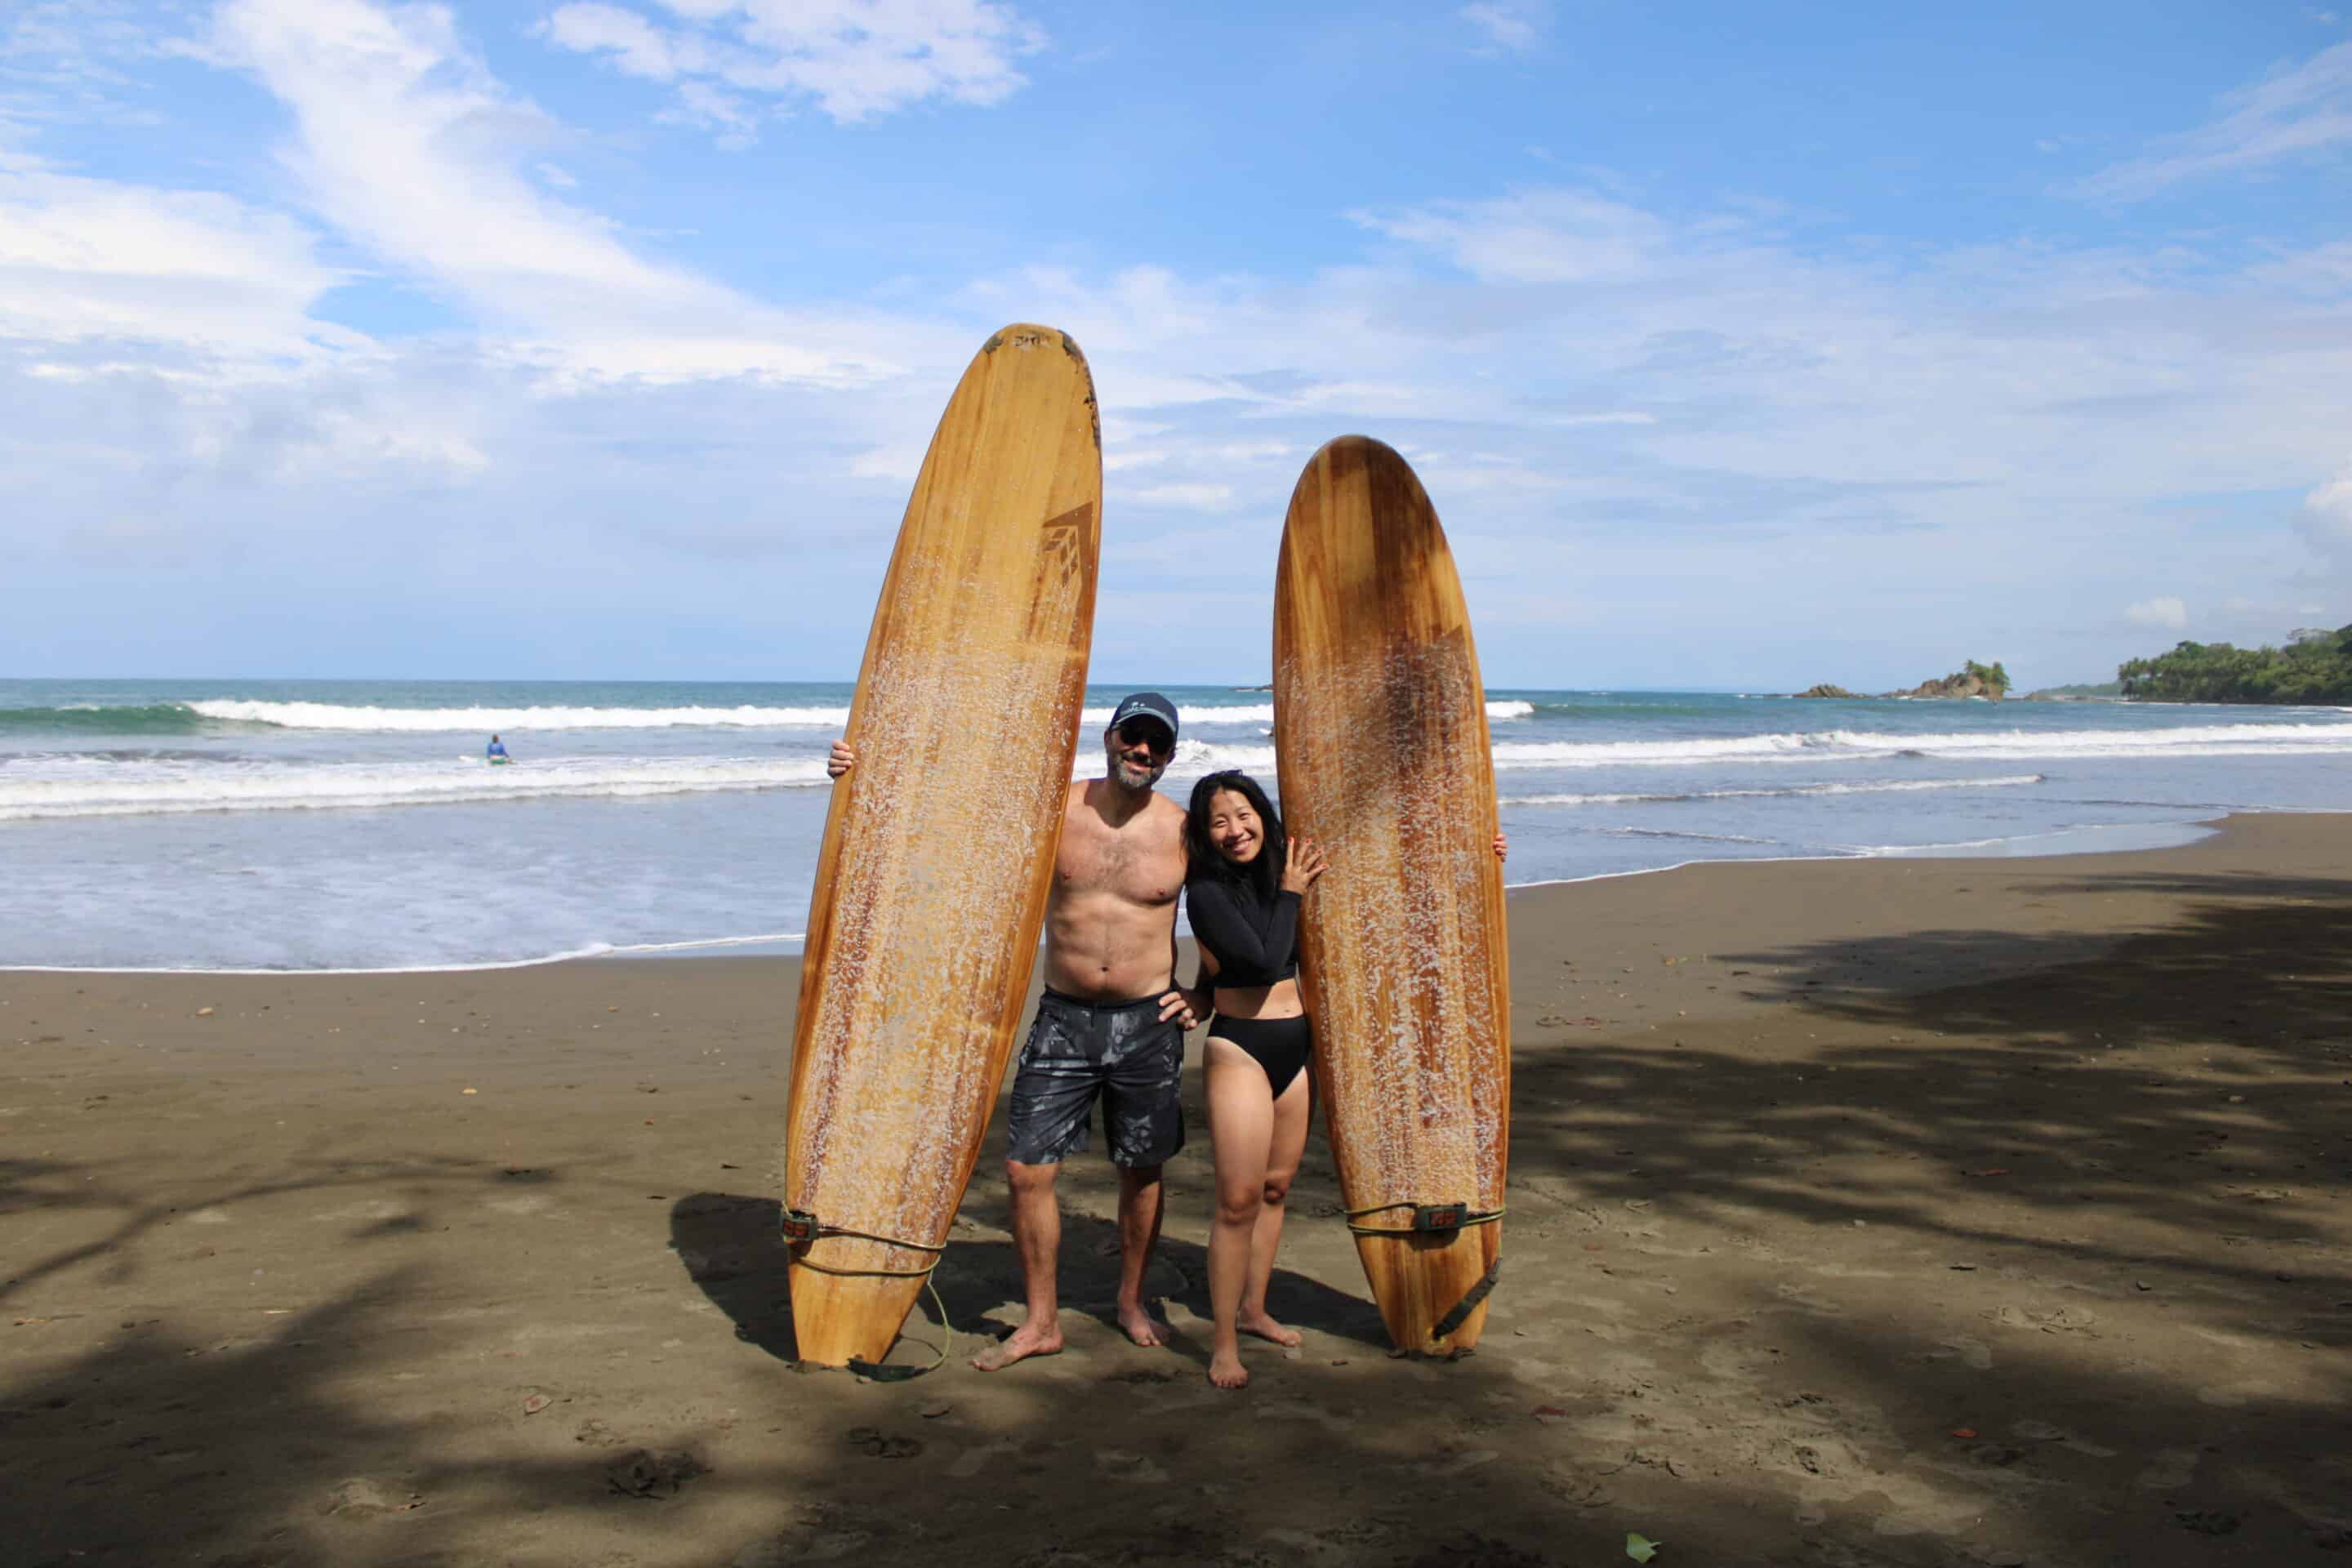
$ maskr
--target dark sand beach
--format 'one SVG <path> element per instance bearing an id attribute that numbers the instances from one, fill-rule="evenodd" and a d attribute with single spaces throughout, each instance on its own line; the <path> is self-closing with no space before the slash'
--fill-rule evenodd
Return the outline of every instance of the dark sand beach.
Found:
<path id="1" fill-rule="evenodd" d="M 1480 1353 L 1446 1365 L 1391 1359 L 1364 1289 L 1319 1134 L 1300 1178 L 1271 1306 L 1307 1334 L 1300 1352 L 1255 1345 L 1245 1394 L 1205 1385 L 1208 1155 L 1195 1081 L 1156 1279 L 1181 1343 L 1139 1351 L 1111 1326 L 1113 1177 L 1097 1152 L 1065 1175 L 1065 1354 L 983 1376 L 961 1358 L 1018 1313 L 996 1127 L 939 1278 L 959 1353 L 937 1373 L 898 1383 L 793 1371 L 774 1181 L 796 964 L 785 959 L 586 963 L 458 974 L 268 977 L 0 974 L 0 1557 L 23 1564 L 1404 1563 L 1439 1568 L 1622 1562 L 1628 1531 L 1661 1541 L 1660 1563 L 2105 1564 L 2352 1563 L 2352 816 L 2260 816 L 2186 848 L 2092 858 L 1717 865 L 1512 896 L 1516 1087 L 1506 1273 Z M 941 1336 L 927 1300 L 893 1359 L 928 1362 Z"/>

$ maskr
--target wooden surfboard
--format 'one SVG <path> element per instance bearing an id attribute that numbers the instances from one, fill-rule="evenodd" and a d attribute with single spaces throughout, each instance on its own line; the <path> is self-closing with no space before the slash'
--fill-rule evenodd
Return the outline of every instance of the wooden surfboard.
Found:
<path id="1" fill-rule="evenodd" d="M 1500 1217 L 1507 1173 L 1510 1070 L 1507 958 L 1501 868 L 1492 851 L 1496 809 L 1485 694 L 1459 578 L 1435 511 L 1412 468 L 1393 449 L 1364 437 L 1341 437 L 1317 451 L 1299 479 L 1287 513 L 1275 590 L 1274 706 L 1282 812 L 1288 830 L 1321 844 L 1330 865 L 1306 899 L 1300 937 L 1302 993 L 1314 1026 L 1313 1065 L 1346 1201 L 1358 1232 L 1359 1254 L 1392 1342 L 1407 1351 L 1444 1354 L 1475 1348 L 1486 1321 L 1485 1293 L 1499 1272 Z M 1444 1205 L 1458 1205 L 1470 1223 L 1447 1226 Z"/>
<path id="2" fill-rule="evenodd" d="M 917 1298 L 967 1187 L 1005 1068 L 1039 941 L 1079 725 L 1092 626 L 1101 495 L 1099 435 L 1089 367 L 1074 341 L 1050 327 L 1008 326 L 981 348 L 947 405 L 913 489 L 874 618 L 846 731 L 857 762 L 833 791 L 806 934 L 783 1163 L 792 1310 L 799 1356 L 823 1366 L 882 1360 Z"/>

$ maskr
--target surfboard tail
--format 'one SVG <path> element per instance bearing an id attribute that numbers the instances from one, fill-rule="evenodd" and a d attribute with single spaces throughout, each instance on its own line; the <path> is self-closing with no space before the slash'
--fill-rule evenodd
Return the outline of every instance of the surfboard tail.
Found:
<path id="1" fill-rule="evenodd" d="M 856 1363 L 879 1364 L 887 1354 L 922 1292 L 921 1278 L 856 1276 L 829 1273 L 808 1266 L 801 1257 L 793 1258 L 788 1273 L 796 1352 L 800 1362 L 825 1367 L 845 1367 Z"/>
<path id="2" fill-rule="evenodd" d="M 1444 1235 L 1357 1236 L 1358 1253 L 1392 1344 L 1407 1352 L 1450 1357 L 1476 1348 L 1487 1317 L 1487 1299 L 1500 1277 L 1500 1221 Z"/>

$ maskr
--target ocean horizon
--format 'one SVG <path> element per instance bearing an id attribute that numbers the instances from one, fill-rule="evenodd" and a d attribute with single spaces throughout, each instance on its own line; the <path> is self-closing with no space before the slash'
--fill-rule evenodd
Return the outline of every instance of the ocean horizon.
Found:
<path id="1" fill-rule="evenodd" d="M 480 968 L 593 955 L 793 950 L 801 940 L 827 798 L 824 751 L 847 721 L 853 682 L 274 680 L 222 679 L 0 681 L 0 837 L 12 874 L 0 895 L 0 968 L 308 972 Z M 1490 689 L 1488 710 L 1512 886 L 1654 871 L 1693 861 L 2052 853 L 2181 843 L 2226 812 L 2341 809 L 2352 710 L 2129 703 L 1804 699 L 1734 691 Z M 1180 801 L 1202 773 L 1239 766 L 1275 784 L 1271 695 L 1244 686 L 1171 683 L 1184 732 L 1161 789 Z M 1089 687 L 1076 774 L 1099 773 L 1096 732 L 1127 687 Z M 483 765 L 491 732 L 502 734 L 515 765 Z"/>

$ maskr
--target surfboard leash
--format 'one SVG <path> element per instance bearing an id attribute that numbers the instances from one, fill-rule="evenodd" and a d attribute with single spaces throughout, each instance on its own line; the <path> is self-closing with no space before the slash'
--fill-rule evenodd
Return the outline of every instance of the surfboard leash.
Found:
<path id="1" fill-rule="evenodd" d="M 1433 1340 L 1443 1340 L 1456 1331 L 1475 1308 L 1486 1300 L 1499 1281 L 1503 1260 L 1497 1258 L 1486 1273 L 1470 1289 L 1461 1300 L 1433 1326 L 1430 1336 Z"/>
<path id="2" fill-rule="evenodd" d="M 943 1300 L 932 1277 L 943 1259 L 946 1244 L 931 1245 L 824 1224 L 811 1212 L 787 1208 L 782 1215 L 782 1230 L 788 1243 L 803 1246 L 832 1237 L 867 1240 L 882 1245 L 930 1254 L 930 1261 L 919 1269 L 845 1268 L 814 1262 L 803 1252 L 793 1260 L 800 1266 L 834 1276 L 922 1279 L 939 1314 L 944 1342 L 934 1362 L 920 1367 L 895 1366 L 853 1360 L 848 1363 L 851 1371 L 877 1382 L 903 1381 L 927 1373 L 944 1364 L 952 1353 L 952 1329 Z"/>
<path id="3" fill-rule="evenodd" d="M 1498 1205 L 1491 1211 L 1471 1211 L 1465 1204 L 1419 1205 L 1403 1202 L 1349 1210 L 1345 1214 L 1350 1233 L 1360 1236 L 1407 1236 L 1418 1234 L 1443 1234 L 1498 1221 L 1507 1212 L 1507 1205 Z M 1412 1224 L 1402 1226 L 1376 1226 L 1359 1223 L 1364 1216 L 1400 1210 L 1412 1210 Z"/>

